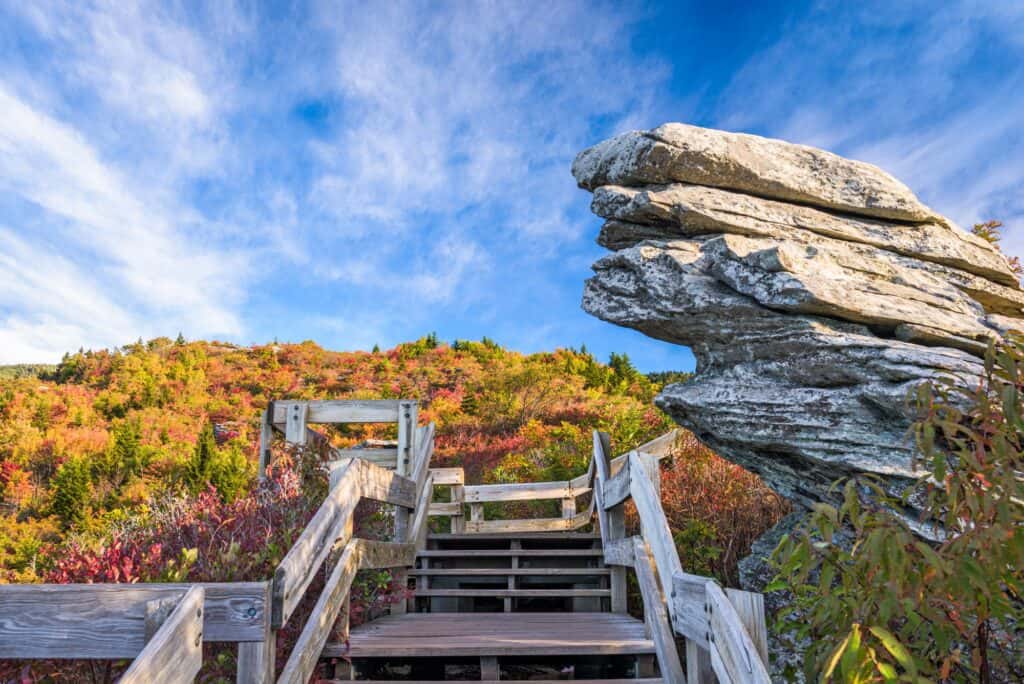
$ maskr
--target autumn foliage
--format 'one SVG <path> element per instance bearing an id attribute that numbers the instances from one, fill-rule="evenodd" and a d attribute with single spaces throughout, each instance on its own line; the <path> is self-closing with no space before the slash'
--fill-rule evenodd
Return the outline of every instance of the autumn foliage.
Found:
<path id="1" fill-rule="evenodd" d="M 250 347 L 159 338 L 117 349 L 72 353 L 52 372 L 7 374 L 0 387 L 0 582 L 236 581 L 268 578 L 320 503 L 327 488 L 316 455 L 278 451 L 265 481 L 256 482 L 255 459 L 259 415 L 270 399 L 413 398 L 420 401 L 420 421 L 437 423 L 434 465 L 464 467 L 469 483 L 563 479 L 582 473 L 589 463 L 594 428 L 609 432 L 618 453 L 665 433 L 673 424 L 650 401 L 662 385 L 637 372 L 624 354 L 603 365 L 583 349 L 527 355 L 509 351 L 488 340 L 441 344 L 432 335 L 382 352 L 333 352 L 311 342 Z M 663 494 L 683 557 L 693 570 L 729 577 L 752 539 L 778 518 L 780 503 L 754 478 L 690 440 L 665 465 Z M 353 620 L 364 619 L 405 594 L 385 572 L 362 573 L 354 588 Z M 393 425 L 330 427 L 331 442 L 342 447 L 369 438 L 392 438 Z M 225 646 L 207 653 L 210 676 L 233 672 L 233 652 Z M 373 536 L 386 516 L 361 506 L 357 522 L 364 536 Z M 35 664 L 57 679 L 83 678 L 84 669 L 51 669 Z M 22 665 L 0 663 L 0 681 L 20 674 Z M 89 675 L 103 682 L 115 669 Z"/>

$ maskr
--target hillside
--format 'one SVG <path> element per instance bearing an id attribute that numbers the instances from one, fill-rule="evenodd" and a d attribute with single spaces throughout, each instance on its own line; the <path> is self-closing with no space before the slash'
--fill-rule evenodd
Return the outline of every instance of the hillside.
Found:
<path id="1" fill-rule="evenodd" d="M 0 380 L 0 581 L 31 582 L 237 580 L 267 577 L 322 498 L 321 479 L 283 454 L 267 484 L 256 486 L 255 455 L 261 409 L 274 398 L 417 398 L 421 403 L 420 421 L 438 424 L 434 466 L 461 465 L 470 483 L 562 479 L 583 472 L 590 458 L 592 429 L 608 431 L 618 452 L 662 434 L 674 425 L 651 401 L 662 385 L 636 371 L 625 355 L 615 355 L 604 365 L 584 350 L 565 349 L 529 355 L 508 351 L 489 340 L 443 344 L 430 336 L 380 352 L 333 352 L 311 342 L 241 347 L 215 342 L 190 342 L 161 338 L 116 349 L 68 354 L 56 369 L 38 377 L 32 374 Z M 736 563 L 755 537 L 779 518 L 786 506 L 753 476 L 726 462 L 688 436 L 664 466 L 663 499 L 686 565 L 694 570 L 734 577 Z M 377 426 L 330 433 L 337 445 L 390 436 Z M 361 589 L 367 603 L 387 593 L 387 580 Z"/>

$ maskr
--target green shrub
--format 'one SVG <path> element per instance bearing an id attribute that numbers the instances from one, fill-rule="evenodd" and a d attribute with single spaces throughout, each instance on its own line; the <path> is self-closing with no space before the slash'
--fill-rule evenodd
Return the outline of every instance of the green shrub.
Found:
<path id="1" fill-rule="evenodd" d="M 841 506 L 817 505 L 806 528 L 782 540 L 774 555 L 780 575 L 769 588 L 792 590 L 795 600 L 780 614 L 778 628 L 792 640 L 809 640 L 804 674 L 827 682 L 924 681 L 982 682 L 1024 678 L 1024 652 L 1020 630 L 1024 623 L 1024 477 L 1024 421 L 1021 394 L 1024 389 L 1024 347 L 1017 341 L 988 350 L 984 383 L 969 390 L 944 381 L 920 387 L 914 398 L 920 414 L 913 428 L 918 450 L 917 464 L 924 474 L 898 499 L 886 493 L 876 480 L 860 479 L 845 482 Z M 893 513 L 911 502 L 924 513 L 915 522 L 936 541 L 926 541 Z"/>
<path id="2" fill-rule="evenodd" d="M 84 520 L 87 512 L 86 508 L 91 496 L 90 468 L 83 457 L 74 457 L 64 462 L 57 470 L 52 481 L 52 494 L 51 512 L 60 518 L 65 529 Z"/>

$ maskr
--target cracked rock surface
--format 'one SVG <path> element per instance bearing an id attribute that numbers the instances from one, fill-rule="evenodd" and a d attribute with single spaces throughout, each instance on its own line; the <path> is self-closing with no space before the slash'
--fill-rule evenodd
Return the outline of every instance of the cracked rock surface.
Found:
<path id="1" fill-rule="evenodd" d="M 982 371 L 982 356 L 989 341 L 1012 329 L 1024 329 L 1024 292 L 1005 258 L 989 243 L 964 231 L 920 202 L 905 185 L 875 166 L 798 144 L 677 124 L 666 124 L 656 129 L 617 136 L 580 153 L 572 166 L 578 185 L 593 192 L 592 211 L 605 220 L 597 241 L 613 252 L 595 263 L 583 294 L 583 308 L 599 318 L 693 350 L 698 364 L 692 381 L 666 387 L 656 403 L 723 456 L 761 475 L 771 487 L 803 506 L 827 498 L 830 483 L 856 471 L 880 474 L 898 491 L 913 474 L 908 393 L 921 382 L 943 376 L 974 384 Z"/>

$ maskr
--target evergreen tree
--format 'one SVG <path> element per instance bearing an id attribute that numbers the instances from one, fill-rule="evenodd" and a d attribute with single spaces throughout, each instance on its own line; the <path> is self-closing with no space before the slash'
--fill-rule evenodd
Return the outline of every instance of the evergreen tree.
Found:
<path id="1" fill-rule="evenodd" d="M 178 346 L 183 346 L 186 344 L 186 340 L 181 332 L 180 331 L 174 343 Z"/>
<path id="2" fill-rule="evenodd" d="M 235 443 L 226 449 L 217 451 L 210 465 L 210 475 L 209 480 L 223 500 L 229 503 L 234 501 L 246 493 L 254 473 L 253 468 L 239 445 Z"/>
<path id="3" fill-rule="evenodd" d="M 217 447 L 212 423 L 206 422 L 197 440 L 193 454 L 186 468 L 185 478 L 192 490 L 197 491 L 207 484 L 210 480 L 211 473 L 217 453 Z"/>
<path id="4" fill-rule="evenodd" d="M 126 419 L 114 426 L 111 440 L 102 460 L 95 469 L 111 479 L 115 487 L 119 487 L 132 477 L 140 475 L 147 464 L 146 451 L 141 444 L 141 427 L 138 420 L 130 420 Z"/>
<path id="5" fill-rule="evenodd" d="M 83 521 L 86 513 L 85 509 L 91 494 L 91 486 L 88 463 L 82 457 L 75 457 L 66 461 L 59 467 L 52 480 L 53 497 L 51 504 L 51 512 L 60 518 L 64 527 L 68 528 Z"/>

